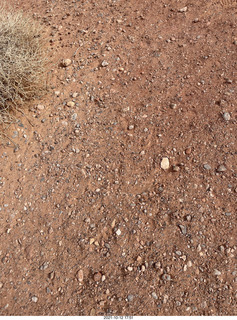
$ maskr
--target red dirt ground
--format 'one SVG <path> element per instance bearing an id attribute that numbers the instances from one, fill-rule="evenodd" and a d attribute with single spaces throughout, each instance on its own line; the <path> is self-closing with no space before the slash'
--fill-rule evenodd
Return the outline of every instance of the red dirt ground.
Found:
<path id="1" fill-rule="evenodd" d="M 20 147 L 15 149 L 11 142 L 1 144 L 0 199 L 0 315 L 237 315 L 236 222 L 236 52 L 237 46 L 236 1 L 112 0 L 53 1 L 13 0 L 12 4 L 31 14 L 49 29 L 50 54 L 53 64 L 48 78 L 49 94 L 42 100 L 32 102 L 25 116 L 19 115 L 21 121 L 8 129 L 9 137 Z M 161 161 L 165 156 L 169 158 L 169 170 L 161 169 Z M 72 59 L 68 67 L 62 66 L 62 59 Z"/>

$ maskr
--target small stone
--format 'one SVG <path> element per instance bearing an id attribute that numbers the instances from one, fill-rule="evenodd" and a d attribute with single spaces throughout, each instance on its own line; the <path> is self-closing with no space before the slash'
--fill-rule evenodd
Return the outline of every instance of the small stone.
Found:
<path id="1" fill-rule="evenodd" d="M 45 109 L 45 106 L 40 104 L 38 106 L 37 104 L 37 109 L 41 111 Z"/>
<path id="2" fill-rule="evenodd" d="M 104 60 L 104 62 L 103 60 L 101 64 L 103 68 L 104 67 L 105 67 L 109 65 L 109 63 L 108 62 Z"/>
<path id="3" fill-rule="evenodd" d="M 32 301 L 36 303 L 38 300 L 39 299 L 35 296 L 33 296 L 32 299 Z"/>
<path id="4" fill-rule="evenodd" d="M 128 129 L 131 130 L 135 129 L 134 128 L 134 125 L 129 125 Z"/>
<path id="5" fill-rule="evenodd" d="M 173 172 L 179 172 L 180 171 L 180 167 L 175 165 L 173 165 L 172 168 Z"/>
<path id="6" fill-rule="evenodd" d="M 56 91 L 54 92 L 57 97 L 61 96 L 60 95 L 60 91 Z"/>
<path id="7" fill-rule="evenodd" d="M 187 12 L 188 7 L 186 6 L 182 8 L 177 11 L 182 13 L 184 12 Z"/>
<path id="8" fill-rule="evenodd" d="M 161 278 L 163 279 L 161 280 L 167 281 L 171 281 L 171 276 L 167 274 L 163 274 Z"/>
<path id="9" fill-rule="evenodd" d="M 183 235 L 184 233 L 184 236 L 187 232 L 187 230 L 186 226 L 180 225 L 177 226 L 180 228 L 180 229 Z"/>
<path id="10" fill-rule="evenodd" d="M 219 167 L 218 165 L 217 172 L 225 172 L 227 170 L 225 166 L 224 165 L 220 165 Z"/>
<path id="11" fill-rule="evenodd" d="M 185 154 L 190 155 L 192 152 L 192 148 L 190 147 L 185 150 Z"/>
<path id="12" fill-rule="evenodd" d="M 99 272 L 98 272 L 94 274 L 94 281 L 99 282 L 101 280 L 102 276 L 103 275 Z"/>
<path id="13" fill-rule="evenodd" d="M 76 93 L 75 91 L 72 95 L 73 98 L 76 98 L 78 95 L 77 91 Z"/>
<path id="14" fill-rule="evenodd" d="M 119 237 L 121 234 L 121 230 L 119 228 L 116 232 L 116 233 Z"/>
<path id="15" fill-rule="evenodd" d="M 135 297 L 131 294 L 130 293 L 127 297 L 127 300 L 130 302 L 132 302 L 134 298 Z"/>
<path id="16" fill-rule="evenodd" d="M 208 170 L 211 170 L 211 166 L 208 164 L 204 164 L 203 168 L 204 166 L 204 169 Z"/>
<path id="17" fill-rule="evenodd" d="M 102 275 L 101 281 L 104 282 L 106 278 L 105 275 Z"/>
<path id="18" fill-rule="evenodd" d="M 79 282 L 83 282 L 84 277 L 83 270 L 79 270 L 77 273 L 77 278 Z"/>
<path id="19" fill-rule="evenodd" d="M 182 255 L 181 250 L 180 252 L 179 250 L 175 252 L 178 256 L 181 256 Z"/>
<path id="20" fill-rule="evenodd" d="M 133 267 L 129 266 L 128 265 L 127 270 L 131 272 L 132 270 L 133 272 Z"/>
<path id="21" fill-rule="evenodd" d="M 71 116 L 71 120 L 75 121 L 77 118 L 77 113 L 75 113 Z"/>
<path id="22" fill-rule="evenodd" d="M 192 267 L 192 262 L 190 261 L 188 261 L 187 264 L 188 267 Z"/>
<path id="23" fill-rule="evenodd" d="M 67 67 L 72 63 L 71 59 L 65 59 L 62 61 L 62 65 L 65 67 Z"/>
<path id="24" fill-rule="evenodd" d="M 3 286 L 3 283 L 1 281 L 0 284 L 0 290 Z"/>
<path id="25" fill-rule="evenodd" d="M 55 272 L 53 271 L 51 272 L 50 272 L 48 276 L 50 280 L 53 280 L 55 276 Z"/>
<path id="26" fill-rule="evenodd" d="M 158 298 L 157 294 L 155 292 L 151 292 L 153 293 L 151 294 L 153 298 L 157 300 Z"/>
<path id="27" fill-rule="evenodd" d="M 223 119 L 227 121 L 229 121 L 231 118 L 230 114 L 228 112 L 224 112 L 223 115 Z"/>
<path id="28" fill-rule="evenodd" d="M 177 104 L 173 103 L 171 103 L 170 106 L 171 109 L 176 109 L 177 108 Z"/>
<path id="29" fill-rule="evenodd" d="M 69 101 L 68 103 L 67 101 L 67 106 L 70 107 L 74 107 L 75 106 L 75 102 L 71 101 Z"/>
<path id="30" fill-rule="evenodd" d="M 169 159 L 166 157 L 164 157 L 161 162 L 161 167 L 164 171 L 165 170 L 169 169 L 169 165 L 170 167 L 169 163 Z"/>
<path id="31" fill-rule="evenodd" d="M 215 269 L 214 270 L 214 275 L 218 276 L 222 274 L 221 273 L 219 270 Z"/>

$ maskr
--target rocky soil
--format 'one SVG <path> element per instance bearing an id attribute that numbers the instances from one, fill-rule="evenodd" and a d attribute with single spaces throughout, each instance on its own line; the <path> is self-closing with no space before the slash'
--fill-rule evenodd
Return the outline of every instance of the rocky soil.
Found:
<path id="1" fill-rule="evenodd" d="M 2 141 L 0 155 L 0 315 L 237 315 L 236 222 L 236 198 L 237 192 L 236 175 L 236 54 L 237 44 L 236 1 L 112 0 L 82 1 L 50 0 L 12 0 L 11 4 L 28 12 L 46 27 L 49 35 L 50 57 L 53 62 L 48 77 L 49 95 L 38 101 L 33 101 L 17 123 L 7 130 L 12 142 Z"/>

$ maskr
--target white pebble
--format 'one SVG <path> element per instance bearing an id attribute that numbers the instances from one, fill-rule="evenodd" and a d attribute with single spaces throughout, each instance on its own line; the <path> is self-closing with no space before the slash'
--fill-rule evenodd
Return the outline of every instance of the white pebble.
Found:
<path id="1" fill-rule="evenodd" d="M 169 169 L 170 164 L 169 163 L 169 159 L 166 157 L 164 157 L 161 162 L 161 168 L 165 170 Z"/>

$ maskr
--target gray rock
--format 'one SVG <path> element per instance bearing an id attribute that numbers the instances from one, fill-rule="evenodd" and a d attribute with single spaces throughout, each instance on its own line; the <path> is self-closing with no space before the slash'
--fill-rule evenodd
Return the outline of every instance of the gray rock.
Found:
<path id="1" fill-rule="evenodd" d="M 204 166 L 204 169 L 209 170 L 211 169 L 211 166 L 208 164 L 204 164 L 203 168 Z"/>
<path id="2" fill-rule="evenodd" d="M 127 300 L 130 302 L 132 302 L 134 298 L 135 297 L 131 294 L 130 293 L 127 297 Z"/>

